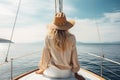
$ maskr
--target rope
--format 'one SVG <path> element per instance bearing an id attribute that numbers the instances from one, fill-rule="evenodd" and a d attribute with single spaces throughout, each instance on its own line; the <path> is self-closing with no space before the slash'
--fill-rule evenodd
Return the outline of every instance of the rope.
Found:
<path id="1" fill-rule="evenodd" d="M 104 69 L 110 72 L 118 77 L 120 77 L 120 75 L 119 75 L 108 69 L 102 66 Z"/>
<path id="2" fill-rule="evenodd" d="M 94 18 L 97 30 L 98 37 L 100 44 L 102 41 L 102 40 L 99 28 L 96 18 L 95 10 L 96 12 L 96 10 L 94 6 L 94 10 L 95 20 Z M 101 73 L 101 77 L 103 73 L 103 72 L 102 68 L 104 55 L 103 52 L 103 48 L 102 45 L 100 51 L 101 51 L 100 55 L 101 53 L 101 72 L 100 70 Z"/>
<path id="3" fill-rule="evenodd" d="M 105 58 L 102 57 L 95 54 L 91 53 L 88 52 L 87 54 L 100 58 L 103 58 L 103 60 L 104 60 L 114 63 L 118 65 L 120 65 L 120 62 L 115 61 L 107 58 Z"/>
<path id="4" fill-rule="evenodd" d="M 14 58 L 14 60 L 16 60 L 22 58 L 33 55 L 34 54 L 39 52 L 41 51 L 37 51 L 27 54 L 17 57 Z"/>
<path id="5" fill-rule="evenodd" d="M 36 54 L 41 51 L 36 51 L 34 52 L 28 53 L 24 55 L 17 57 L 13 58 L 13 60 L 15 60 L 25 57 L 32 55 L 36 53 Z M 0 66 L 1 66 L 8 63 L 8 62 L 12 62 L 11 61 L 10 59 L 7 63 L 5 62 L 0 64 Z"/>
<path id="6" fill-rule="evenodd" d="M 120 62 L 115 61 L 107 58 L 103 58 L 106 60 L 113 63 L 120 65 Z"/>
<path id="7" fill-rule="evenodd" d="M 18 59 L 32 55 L 40 51 L 34 51 L 36 52 L 29 53 L 25 55 L 20 56 L 15 58 L 12 59 L 14 60 Z M 118 75 L 116 76 L 120 77 L 120 75 L 117 74 L 110 70 L 109 70 L 106 68 L 102 66 L 102 67 L 103 68 L 108 71 L 114 74 L 114 75 Z M 100 58 L 102 56 L 94 55 L 96 54 L 85 52 L 88 54 L 92 56 L 94 56 Z M 87 62 L 90 63 L 94 64 L 100 66 L 102 65 L 100 65 L 94 62 Z M 7 63 L 3 63 L 1 64 L 0 65 L 1 66 L 5 64 Z M 117 61 L 113 61 L 112 59 L 112 62 L 116 62 Z M 109 60 L 107 57 L 106 60 Z M 11 62 L 11 61 L 12 60 L 8 61 Z M 5 73 L 7 72 L 2 72 Z M 111 62 L 111 60 L 109 61 Z M 87 59 L 88 59 L 88 58 L 87 57 Z M 105 59 L 105 58 L 104 57 L 104 59 Z M 120 63 L 119 62 L 119 64 L 120 64 Z"/>
<path id="8" fill-rule="evenodd" d="M 102 59 L 105 60 L 115 64 L 120 65 L 120 62 L 115 61 L 108 58 L 102 57 L 93 53 L 88 52 L 84 51 L 79 52 L 81 53 L 85 53 L 92 56 L 100 58 L 104 58 Z M 79 56 L 79 55 L 78 54 L 78 56 Z"/>
<path id="9" fill-rule="evenodd" d="M 108 71 L 115 75 L 115 76 L 120 77 L 120 75 L 119 75 L 112 71 L 108 69 L 103 66 L 101 67 Z M 102 66 L 98 64 L 93 62 L 88 62 L 99 66 Z"/>
<path id="10" fill-rule="evenodd" d="M 10 38 L 10 41 L 12 41 L 13 36 L 15 27 L 16 25 L 16 23 L 19 11 L 21 3 L 21 0 L 19 0 L 18 6 L 15 18 L 12 30 Z M 6 56 L 5 61 L 6 62 L 8 62 L 8 56 L 11 45 L 11 42 L 9 42 L 9 43 Z"/>
<path id="11" fill-rule="evenodd" d="M 99 58 L 103 58 L 103 61 L 104 60 L 114 63 L 118 65 L 120 65 L 120 63 L 116 61 L 106 58 L 104 58 L 103 57 L 90 53 L 86 53 L 88 54 Z M 117 74 L 111 70 L 106 68 L 102 65 L 102 66 L 98 64 L 93 62 L 88 62 L 99 66 L 100 66 L 106 70 L 110 72 L 115 75 L 115 76 L 120 77 L 120 75 Z"/>

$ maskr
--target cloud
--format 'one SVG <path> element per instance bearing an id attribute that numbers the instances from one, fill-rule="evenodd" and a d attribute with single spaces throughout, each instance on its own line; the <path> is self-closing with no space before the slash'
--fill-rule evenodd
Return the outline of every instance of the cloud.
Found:
<path id="1" fill-rule="evenodd" d="M 97 26 L 98 26 L 100 34 L 102 41 L 103 42 L 107 42 L 120 41 L 120 26 L 119 28 L 120 22 L 118 22 L 115 18 L 116 17 L 111 17 L 109 19 L 105 14 L 104 16 L 100 18 L 95 20 L 96 19 L 76 19 L 76 23 L 74 27 L 69 31 L 73 33 L 73 35 L 74 33 L 77 39 L 77 41 L 86 42 L 99 42 L 99 39 L 97 30 Z M 41 23 L 43 24 L 35 24 L 29 25 L 25 26 L 27 25 L 23 25 L 20 27 L 15 29 L 13 40 L 13 41 L 18 42 L 27 43 L 34 42 L 38 42 L 42 40 L 44 40 L 45 36 L 47 32 L 46 25 L 46 23 Z M 11 31 L 12 28 L 1 28 L 0 31 L 3 34 L 0 34 L 1 35 L 2 35 L 1 37 L 9 39 Z M 115 21 L 110 22 L 112 18 L 114 18 L 115 20 Z M 113 16 L 113 15 L 117 13 L 114 13 L 114 14 L 112 12 L 111 16 Z M 120 12 L 116 12 L 118 13 Z"/>
<path id="2" fill-rule="evenodd" d="M 27 25 L 27 26 L 29 25 L 41 23 L 47 23 L 51 21 L 52 19 L 53 21 L 54 11 L 54 0 L 48 0 L 44 1 L 40 0 L 33 1 L 35 0 L 22 0 L 18 16 L 17 23 L 17 27 L 21 27 L 21 25 Z M 16 13 L 17 8 L 18 4 L 18 0 L 4 0 L 6 1 L 2 1 L 0 4 L 0 27 L 12 27 Z M 64 10 L 68 16 L 69 15 L 72 14 L 67 12 L 76 11 L 76 8 L 70 5 L 66 2 L 64 8 Z"/>
<path id="3" fill-rule="evenodd" d="M 96 19 L 78 19 L 76 20 L 76 24 L 71 31 L 71 32 L 75 34 L 78 41 L 87 42 L 100 42 L 98 34 L 98 32 L 99 29 L 100 34 L 101 42 L 107 42 L 120 41 L 120 34 L 119 36 L 120 32 L 120 26 L 119 28 L 120 22 L 120 20 L 119 22 L 120 18 L 120 12 L 113 12 L 115 13 L 111 12 L 113 13 L 104 13 L 103 17 L 100 18 L 95 20 Z M 98 29 L 97 31 L 97 26 L 98 28 Z"/>
<path id="4" fill-rule="evenodd" d="M 73 35 L 74 33 L 77 39 L 77 41 L 86 42 L 93 42 L 98 41 L 97 33 L 97 29 L 96 29 L 94 20 L 88 19 L 77 19 L 76 22 L 75 26 L 70 30 L 71 33 L 72 31 Z"/>
<path id="5" fill-rule="evenodd" d="M 54 0 L 43 1 L 35 0 L 37 1 L 31 0 L 22 0 L 19 12 L 17 21 L 14 34 L 13 39 L 14 42 L 23 42 L 21 43 L 37 42 L 43 40 L 45 36 L 46 32 L 46 27 L 45 27 L 47 23 L 50 18 L 47 17 L 52 17 L 52 13 L 49 11 L 54 11 L 51 9 L 53 9 L 51 5 L 53 4 L 49 4 Z M 15 17 L 18 4 L 18 0 L 14 1 L 16 0 L 5 0 L 0 3 L 0 37 L 3 38 L 10 39 L 11 32 L 13 25 L 14 19 Z M 45 16 L 46 15 L 48 16 Z"/>
<path id="6" fill-rule="evenodd" d="M 18 16 L 17 24 L 19 25 L 24 24 L 24 25 L 35 24 L 35 23 L 38 24 L 38 22 L 42 22 L 46 21 L 47 22 L 51 20 L 52 19 L 53 13 L 54 12 L 53 9 L 55 8 L 52 8 L 53 4 L 52 1 L 54 0 L 50 0 L 42 1 L 38 0 L 34 1 L 35 0 L 22 0 Z M 16 14 L 18 4 L 18 0 L 14 1 L 16 0 L 8 0 L 6 1 L 2 1 L 2 3 L 0 3 L 0 22 L 1 20 L 0 25 L 0 27 L 9 27 L 8 23 L 9 25 L 10 23 L 10 27 L 12 25 Z M 51 18 L 48 18 L 49 17 Z"/>
<path id="7" fill-rule="evenodd" d="M 13 16 L 14 14 L 11 10 L 4 8 L 1 4 L 0 11 L 0 15 L 9 16 Z"/>
<path id="8" fill-rule="evenodd" d="M 1 1 L 0 6 L 0 27 L 8 27 L 6 26 L 10 25 L 11 21 L 12 21 L 14 16 L 15 16 L 15 8 L 16 6 L 11 3 L 7 2 L 8 1 L 10 1 L 8 0 L 7 1 L 5 1 L 2 3 Z M 14 2 L 15 2 L 15 1 L 14 0 Z"/>
<path id="9" fill-rule="evenodd" d="M 46 27 L 47 24 L 52 20 L 53 20 L 54 10 L 54 1 L 52 0 L 45 0 L 47 1 L 39 0 L 35 0 L 37 1 L 31 0 L 22 0 L 22 1 L 18 17 L 17 23 L 16 25 L 14 34 L 13 39 L 14 42 L 24 43 L 37 42 L 38 42 L 45 39 L 44 38 L 47 32 Z M 101 38 L 103 42 L 120 41 L 120 27 L 119 29 L 120 21 L 120 11 L 116 11 L 118 12 L 105 13 L 104 12 L 103 17 L 99 18 L 95 20 L 95 19 L 88 18 L 84 19 L 75 18 L 76 22 L 75 26 L 69 31 L 76 35 L 77 41 L 86 42 L 99 42 L 98 34 L 96 26 L 96 22 L 100 30 Z M 10 39 L 11 30 L 12 28 L 14 19 L 16 12 L 18 1 L 12 0 L 3 0 L 0 4 L 0 38 L 3 38 Z M 64 5 L 64 10 L 67 15 L 74 15 L 74 13 L 68 13 L 70 12 L 77 11 L 75 7 L 68 4 L 67 1 L 66 1 Z"/>
<path id="10" fill-rule="evenodd" d="M 43 40 L 44 40 L 45 36 L 47 32 L 46 25 L 42 24 L 33 24 L 35 25 L 27 26 L 25 29 L 24 27 L 18 28 L 15 29 L 12 41 L 18 43 L 28 43 L 35 42 L 39 42 Z M 0 31 L 1 32 L 0 37 L 7 39 L 10 39 L 12 28 L 1 28 Z"/>
<path id="11" fill-rule="evenodd" d="M 120 12 L 117 12 L 113 13 L 106 13 L 104 14 L 105 18 L 109 19 L 111 22 L 120 22 Z"/>

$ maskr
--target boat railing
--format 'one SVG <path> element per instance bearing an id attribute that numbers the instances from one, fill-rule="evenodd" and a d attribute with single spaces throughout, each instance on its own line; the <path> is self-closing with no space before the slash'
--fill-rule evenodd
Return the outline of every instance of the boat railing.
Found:
<path id="1" fill-rule="evenodd" d="M 40 54 L 40 51 L 33 51 L 35 52 L 28 53 L 17 57 L 11 58 L 6 62 L 1 63 L 0 66 L 1 67 L 5 65 L 10 64 L 10 66 L 9 70 L 5 71 L 1 73 L 0 72 L 0 76 L 6 73 L 10 72 L 10 80 L 13 80 L 13 76 L 14 72 L 13 74 L 14 70 L 13 72 L 14 64 L 14 62 L 19 59 L 22 60 L 20 59 L 25 58 L 33 55 Z M 19 67 L 14 67 L 17 68 Z"/>
<path id="2" fill-rule="evenodd" d="M 95 54 L 96 53 L 91 52 L 87 52 L 83 51 L 79 53 L 85 53 L 89 55 L 94 57 L 95 58 L 99 59 L 100 61 L 100 63 L 99 64 L 95 62 L 91 61 L 89 61 L 90 64 L 94 64 L 101 67 L 100 69 L 101 71 L 100 70 L 101 74 L 100 76 L 104 77 L 108 80 L 112 80 L 108 78 L 109 77 L 103 76 L 103 74 L 104 73 L 103 69 L 111 73 L 117 77 L 120 78 L 120 75 L 114 72 L 110 69 L 109 68 L 111 67 L 107 67 L 107 69 L 104 65 L 106 64 L 102 62 L 106 62 L 105 61 L 118 65 L 120 68 L 120 62 L 113 60 L 110 59 L 105 57 L 104 55 L 100 56 Z M 83 59 L 88 59 L 90 58 L 82 57 L 81 59 L 85 58 Z M 99 74 L 98 73 L 98 75 L 99 75 Z"/>
<path id="3" fill-rule="evenodd" d="M 103 69 L 106 70 L 111 73 L 117 77 L 119 77 L 120 79 L 120 75 L 105 67 L 103 61 L 108 61 L 109 62 L 116 64 L 119 66 L 120 66 L 120 62 L 115 61 L 108 58 L 105 58 L 103 55 L 102 57 L 90 52 L 83 52 L 89 55 L 97 58 L 101 60 L 102 60 L 102 63 L 98 63 L 100 64 L 90 61 L 88 62 L 91 64 L 93 64 L 101 67 L 102 69 L 101 68 L 102 72 L 101 70 L 102 74 L 101 72 L 102 76 L 104 72 Z M 18 57 L 12 58 L 7 62 L 2 63 L 1 62 L 0 67 L 6 64 L 10 63 L 10 70 L 9 70 L 6 71 L 1 73 L 0 75 L 2 75 L 8 72 L 9 71 L 10 73 L 10 79 L 13 80 L 13 76 L 14 72 L 13 74 L 14 70 L 13 72 L 14 64 L 15 60 L 16 60 L 27 57 L 28 56 L 35 55 L 41 52 L 39 51 L 34 51 L 36 52 L 29 53 Z M 108 80 L 112 80 L 107 77 L 104 77 Z M 81 58 L 77 57 L 80 59 L 85 58 L 83 59 L 88 59 L 84 57 Z M 82 53 L 82 52 L 81 51 L 81 53 Z M 92 71 L 92 70 L 91 69 L 91 71 Z M 98 75 L 99 75 L 99 74 L 98 73 Z M 101 76 L 101 75 L 100 74 L 100 76 Z"/>

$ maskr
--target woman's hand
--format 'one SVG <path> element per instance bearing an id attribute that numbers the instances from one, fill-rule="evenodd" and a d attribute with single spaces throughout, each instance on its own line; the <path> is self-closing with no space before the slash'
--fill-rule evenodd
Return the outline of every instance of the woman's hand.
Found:
<path id="1" fill-rule="evenodd" d="M 79 80 L 84 80 L 86 79 L 82 76 L 76 73 L 75 74 L 75 78 L 77 78 Z"/>
<path id="2" fill-rule="evenodd" d="M 38 70 L 34 73 L 39 74 L 43 74 L 44 70 L 38 69 L 40 70 Z"/>

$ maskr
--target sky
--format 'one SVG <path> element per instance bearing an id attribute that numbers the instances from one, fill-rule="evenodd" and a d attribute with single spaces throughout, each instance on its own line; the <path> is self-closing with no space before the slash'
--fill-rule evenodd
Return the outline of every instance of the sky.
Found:
<path id="1" fill-rule="evenodd" d="M 120 0 L 63 0 L 63 11 L 65 14 L 67 18 L 67 20 L 71 19 L 75 20 L 76 23 L 72 29 L 68 30 L 76 36 L 76 40 L 82 42 L 111 42 L 120 41 Z M 22 0 L 19 12 L 18 17 L 16 24 L 12 41 L 13 41 L 16 43 L 34 43 L 38 42 L 43 41 L 46 35 L 47 31 L 46 25 L 52 22 L 54 18 L 54 0 Z M 19 0 L 0 0 L 0 38 L 10 39 L 12 29 L 13 25 Z"/>

